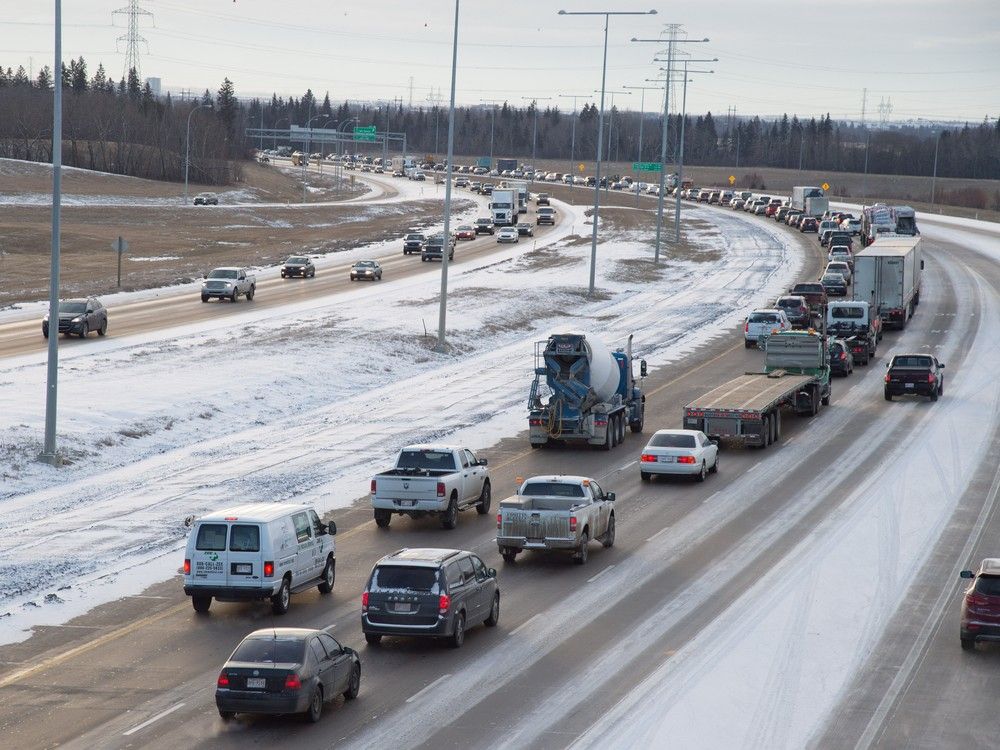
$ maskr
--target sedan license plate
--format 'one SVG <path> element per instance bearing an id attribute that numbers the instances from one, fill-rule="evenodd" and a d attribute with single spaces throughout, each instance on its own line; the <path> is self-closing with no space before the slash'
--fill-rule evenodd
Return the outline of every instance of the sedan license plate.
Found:
<path id="1" fill-rule="evenodd" d="M 915 384 L 913 383 L 905 383 L 905 386 L 903 387 L 910 389 L 914 388 Z"/>
<path id="2" fill-rule="evenodd" d="M 260 677 L 256 678 L 251 677 L 246 679 L 246 685 L 248 689 L 262 689 L 266 687 L 266 678 Z"/>
<path id="3" fill-rule="evenodd" d="M 234 574 L 241 574 L 250 575 L 252 572 L 252 563 L 237 563 L 234 567 Z"/>
<path id="4" fill-rule="evenodd" d="M 659 462 L 667 463 L 671 463 L 675 462 L 675 456 L 659 456 L 658 459 Z"/>

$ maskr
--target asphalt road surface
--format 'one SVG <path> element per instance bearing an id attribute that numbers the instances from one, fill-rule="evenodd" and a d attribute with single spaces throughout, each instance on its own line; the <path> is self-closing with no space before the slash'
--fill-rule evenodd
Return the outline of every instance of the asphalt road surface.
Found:
<path id="1" fill-rule="evenodd" d="M 747 589 L 839 507 L 853 485 L 850 475 L 817 472 L 833 456 L 850 456 L 855 471 L 875 468 L 895 439 L 918 426 L 928 410 L 884 402 L 880 388 L 856 376 L 833 381 L 833 404 L 814 419 L 785 418 L 781 443 L 765 450 L 726 449 L 718 473 L 702 484 L 680 481 L 640 482 L 636 461 L 649 431 L 680 424 L 682 406 L 718 384 L 759 366 L 761 356 L 735 332 L 647 379 L 647 435 L 628 435 L 624 445 L 610 452 L 570 449 L 530 450 L 522 434 L 488 452 L 495 499 L 510 493 L 518 476 L 556 472 L 592 475 L 617 494 L 617 540 L 613 549 L 594 548 L 586 566 L 574 566 L 567 557 L 526 553 L 506 566 L 496 551 L 494 515 L 461 514 L 457 529 L 445 532 L 436 522 L 394 517 L 389 530 L 377 530 L 364 501 L 336 514 L 338 569 L 333 596 L 309 592 L 293 597 L 290 614 L 275 619 L 266 605 L 213 603 L 209 616 L 196 616 L 175 579 L 80 617 L 68 626 L 43 627 L 26 643 L 0 648 L 0 730 L 8 747 L 151 748 L 290 746 L 303 747 L 563 748 L 573 741 L 639 681 L 702 631 L 728 606 L 733 592 Z M 886 747 L 990 747 L 999 735 L 995 703 L 1000 690 L 999 649 L 962 653 L 958 645 L 954 568 L 968 540 L 976 557 L 989 551 L 988 540 L 998 538 L 1000 518 L 991 510 L 980 530 L 972 522 L 996 497 L 996 460 L 971 468 L 976 477 L 926 568 L 912 573 L 914 589 L 928 594 L 909 598 L 819 746 L 852 746 L 866 737 Z M 379 648 L 366 647 L 360 631 L 360 595 L 371 566 L 381 556 L 407 545 L 470 548 L 499 571 L 502 600 L 499 628 L 472 628 L 461 650 L 387 637 Z M 338 698 L 315 726 L 284 718 L 243 718 L 223 724 L 213 704 L 215 678 L 232 648 L 250 630 L 271 625 L 322 627 L 362 654 L 362 695 L 350 704 Z M 869 369 L 881 369 L 885 356 L 902 336 L 953 348 L 948 373 L 960 372 L 976 330 L 978 299 L 967 294 L 967 285 L 982 278 L 992 296 L 1000 295 L 997 266 L 948 242 L 929 241 L 922 303 L 905 333 L 888 333 Z M 347 287 L 346 271 L 264 287 L 254 305 L 309 296 L 312 283 Z M 114 311 L 116 334 L 163 326 L 161 310 Z M 196 299 L 177 300 L 171 316 L 238 313 L 242 305 L 204 306 Z M 821 263 L 815 237 L 800 240 L 808 257 L 801 276 L 814 279 Z M 399 258 L 386 268 L 402 274 L 428 270 L 417 260 Z M 891 690 L 914 643 L 921 647 L 899 690 Z M 864 445 L 855 439 L 879 419 L 887 429 Z M 840 406 L 847 397 L 860 400 L 861 409 Z M 914 640 L 929 622 L 931 638 Z"/>

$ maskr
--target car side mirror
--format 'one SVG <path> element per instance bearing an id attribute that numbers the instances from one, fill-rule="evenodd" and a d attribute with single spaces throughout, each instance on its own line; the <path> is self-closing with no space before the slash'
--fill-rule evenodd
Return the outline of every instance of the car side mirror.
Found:
<path id="1" fill-rule="evenodd" d="M 480 458 L 479 460 L 478 458 L 478 465 L 483 466 L 487 466 L 488 464 L 488 460 L 484 458 Z"/>
<path id="2" fill-rule="evenodd" d="M 889 368 L 890 367 L 890 363 L 887 362 L 885 365 L 886 368 Z"/>
<path id="3" fill-rule="evenodd" d="M 939 363 L 940 370 L 941 369 L 945 369 L 945 364 L 943 363 Z"/>
<path id="4" fill-rule="evenodd" d="M 207 273 L 203 273 L 203 279 L 207 279 Z"/>
<path id="5" fill-rule="evenodd" d="M 326 533 L 332 536 L 337 534 L 337 527 L 335 521 L 331 521 L 325 525 L 325 529 Z"/>
<path id="6" fill-rule="evenodd" d="M 616 494 L 613 492 L 607 492 L 605 496 L 605 499 L 610 502 L 614 502 L 616 499 Z"/>
<path id="7" fill-rule="evenodd" d="M 970 579 L 974 578 L 974 573 L 970 570 L 962 570 L 959 575 L 963 579 Z"/>
<path id="8" fill-rule="evenodd" d="M 640 373 L 641 377 L 646 377 L 648 373 L 647 361 L 643 360 L 640 360 Z"/>
<path id="9" fill-rule="evenodd" d="M 921 270 L 925 269 L 924 268 L 924 262 L 925 261 L 921 260 L 920 265 Z"/>
<path id="10" fill-rule="evenodd" d="M 494 579 L 497 577 L 497 573 L 496 569 L 492 568 L 487 569 L 487 573 L 489 577 Z"/>

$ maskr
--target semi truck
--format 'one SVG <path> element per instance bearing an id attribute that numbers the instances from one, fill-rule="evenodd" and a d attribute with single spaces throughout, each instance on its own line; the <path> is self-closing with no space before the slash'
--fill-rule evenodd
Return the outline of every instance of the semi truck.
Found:
<path id="1" fill-rule="evenodd" d="M 624 441 L 626 427 L 639 434 L 643 429 L 645 396 L 640 382 L 647 374 L 646 360 L 640 360 L 640 381 L 634 377 L 631 334 L 625 348 L 612 352 L 597 338 L 580 333 L 553 334 L 545 341 L 537 342 L 535 348 L 535 376 L 529 392 L 529 440 L 533 449 L 557 443 L 584 444 L 608 450 Z"/>
<path id="2" fill-rule="evenodd" d="M 820 218 L 829 210 L 829 201 L 821 187 L 803 186 L 793 186 L 790 204 L 792 209 L 802 211 L 804 215 Z"/>
<path id="3" fill-rule="evenodd" d="M 904 329 L 920 300 L 921 274 L 924 266 L 920 236 L 880 235 L 874 242 L 854 255 L 853 296 L 855 300 L 866 301 L 878 312 L 885 328 Z"/>
<path id="4" fill-rule="evenodd" d="M 919 232 L 916 225 L 915 212 L 913 208 L 908 206 L 890 206 L 880 203 L 862 207 L 860 233 L 862 244 L 866 246 L 872 243 L 882 235 L 892 235 L 917 236 Z"/>
<path id="5" fill-rule="evenodd" d="M 518 166 L 518 159 L 498 159 L 496 161 L 496 169 L 500 172 L 517 170 Z"/>
<path id="6" fill-rule="evenodd" d="M 499 227 L 516 225 L 518 216 L 518 193 L 516 189 L 510 188 L 494 188 L 489 205 L 494 226 Z"/>
<path id="7" fill-rule="evenodd" d="M 688 404 L 684 409 L 683 424 L 685 429 L 700 430 L 714 440 L 726 439 L 746 445 L 763 448 L 780 440 L 782 411 L 787 408 L 800 415 L 809 416 L 817 414 L 821 405 L 828 405 L 831 397 L 831 381 L 826 336 L 813 330 L 776 332 L 766 339 L 763 372 L 748 372 L 712 390 Z"/>
<path id="8" fill-rule="evenodd" d="M 397 156 L 392 158 L 391 166 L 394 171 L 400 171 L 407 175 L 407 170 L 415 169 L 417 167 L 416 160 L 411 156 Z"/>
<path id="9" fill-rule="evenodd" d="M 517 192 L 518 200 L 518 213 L 523 214 L 527 213 L 527 206 L 529 194 L 528 185 L 527 181 L 519 180 L 512 180 L 507 183 L 509 187 Z"/>

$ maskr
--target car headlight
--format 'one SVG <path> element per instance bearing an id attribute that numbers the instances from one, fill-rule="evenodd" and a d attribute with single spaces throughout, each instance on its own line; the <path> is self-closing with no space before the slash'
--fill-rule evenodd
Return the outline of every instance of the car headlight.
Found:
<path id="1" fill-rule="evenodd" d="M 71 320 L 72 323 L 78 323 L 82 321 L 82 317 L 78 316 Z"/>

